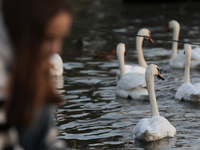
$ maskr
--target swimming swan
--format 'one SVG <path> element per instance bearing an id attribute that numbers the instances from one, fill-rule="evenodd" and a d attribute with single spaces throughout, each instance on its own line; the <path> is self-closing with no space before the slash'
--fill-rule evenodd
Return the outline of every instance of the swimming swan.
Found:
<path id="1" fill-rule="evenodd" d="M 139 64 L 139 66 L 135 66 L 127 65 L 124 66 L 124 74 L 131 72 L 137 72 L 143 74 L 145 74 L 146 69 L 147 65 L 143 55 L 142 48 L 142 43 L 144 39 L 144 38 L 145 37 L 136 37 L 136 47 L 137 53 Z M 146 39 L 150 41 L 152 43 L 154 43 L 152 39 L 151 38 L 151 34 L 149 30 L 144 28 L 143 28 L 138 31 L 137 35 L 147 36 L 147 38 L 145 38 Z M 124 52 L 120 52 L 119 54 L 117 51 L 117 56 L 119 64 L 120 67 L 120 61 L 124 60 Z M 117 74 L 116 80 L 117 84 L 118 82 L 122 76 L 121 75 L 120 70 Z M 120 47 L 117 46 L 117 49 L 122 48 L 122 46 Z M 125 50 L 125 45 L 124 48 Z"/>
<path id="2" fill-rule="evenodd" d="M 121 56 L 119 60 L 118 58 L 119 62 L 120 74 L 121 78 L 118 83 L 116 89 L 116 96 L 122 97 L 125 98 L 135 99 L 144 100 L 148 100 L 148 94 L 146 86 L 145 78 L 145 74 L 140 72 L 130 72 L 125 74 L 124 60 L 123 58 L 125 51 L 125 45 L 122 43 L 121 43 L 117 45 L 117 55 Z"/>
<path id="3" fill-rule="evenodd" d="M 178 44 L 178 42 L 173 42 L 172 45 L 172 52 L 170 60 L 170 66 L 173 68 L 178 68 L 183 69 L 185 65 L 185 57 L 182 50 L 177 54 Z M 166 30 L 167 33 L 169 30 L 173 30 L 173 40 L 179 40 L 180 25 L 179 24 L 176 20 L 170 20 L 168 24 L 168 28 Z M 200 67 L 200 49 L 198 48 L 196 48 L 191 51 L 191 60 L 190 67 L 192 68 L 196 68 Z"/>
<path id="4" fill-rule="evenodd" d="M 185 67 L 184 78 L 184 82 L 178 89 L 175 95 L 175 99 L 179 100 L 192 101 L 200 101 L 200 83 L 197 83 L 193 85 L 190 82 L 190 67 L 191 51 L 191 45 L 187 44 L 184 44 L 185 56 Z"/>
<path id="5" fill-rule="evenodd" d="M 50 59 L 51 69 L 50 67 L 50 72 L 52 76 L 62 76 L 63 72 L 63 62 L 59 54 L 56 53 L 52 55 Z"/>
<path id="6" fill-rule="evenodd" d="M 151 114 L 151 118 L 145 118 L 139 121 L 137 125 L 134 127 L 133 132 L 133 137 L 144 141 L 154 141 L 167 137 L 174 137 L 176 133 L 176 129 L 170 124 L 168 120 L 163 117 L 160 116 L 159 113 L 157 105 L 155 93 L 154 88 L 154 76 L 156 76 L 164 80 L 164 79 L 160 74 L 160 72 L 158 66 L 152 64 L 148 66 L 146 70 L 145 77 L 148 90 L 149 98 L 150 102 Z"/>
<path id="7" fill-rule="evenodd" d="M 124 58 L 125 53 L 126 55 L 125 44 L 123 43 L 119 43 L 117 46 L 117 55 L 119 66 L 119 72 L 117 73 L 116 80 L 117 84 L 118 82 L 123 75 L 127 73 L 134 72 L 138 72 L 142 74 L 144 74 L 146 69 L 143 67 L 138 66 L 134 66 L 134 67 L 130 65 L 125 65 Z"/>

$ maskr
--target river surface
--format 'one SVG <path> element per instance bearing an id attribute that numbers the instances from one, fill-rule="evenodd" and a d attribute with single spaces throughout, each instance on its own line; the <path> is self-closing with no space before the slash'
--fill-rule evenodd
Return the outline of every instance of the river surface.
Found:
<path id="1" fill-rule="evenodd" d="M 125 150 L 132 149 L 137 150 L 162 149 L 166 150 L 173 149 L 200 149 L 200 103 L 179 101 L 174 98 L 177 89 L 183 82 L 183 78 L 184 70 L 178 69 L 173 69 L 169 67 L 169 60 L 171 52 L 171 43 L 160 40 L 154 40 L 154 45 L 144 40 L 143 51 L 147 64 L 157 64 L 162 70 L 161 74 L 165 78 L 164 82 L 155 78 L 155 88 L 160 115 L 168 119 L 171 124 L 177 129 L 177 135 L 173 138 L 167 138 L 154 142 L 145 143 L 132 138 L 132 131 L 135 125 L 143 118 L 151 117 L 149 101 L 130 100 L 119 98 L 115 96 L 116 82 L 116 71 L 118 68 L 118 63 L 115 56 L 111 59 L 98 59 L 93 57 L 93 52 L 106 51 L 112 51 L 120 42 L 125 43 L 127 52 L 125 60 L 126 64 L 134 65 L 138 64 L 135 46 L 135 37 L 99 32 L 73 27 L 70 36 L 65 39 L 61 56 L 64 62 L 64 72 L 63 76 L 56 79 L 58 83 L 58 91 L 63 98 L 63 102 L 56 111 L 57 119 L 57 125 L 59 129 L 59 134 L 57 138 L 64 140 L 70 149 L 121 149 Z M 185 41 L 189 41 L 200 42 L 200 13 L 199 9 L 200 3 L 197 2 L 186 5 L 186 3 L 165 3 L 122 4 L 121 0 L 75 0 L 72 2 L 74 9 L 74 24 L 99 28 L 113 31 L 126 32 L 136 34 L 140 28 L 148 28 L 151 32 L 153 36 L 172 39 L 172 33 L 164 34 L 169 20 L 173 19 L 179 21 L 181 27 L 180 40 Z M 200 70 L 191 70 L 191 83 L 200 82 Z M 183 49 L 183 44 L 179 44 L 179 49 Z"/>

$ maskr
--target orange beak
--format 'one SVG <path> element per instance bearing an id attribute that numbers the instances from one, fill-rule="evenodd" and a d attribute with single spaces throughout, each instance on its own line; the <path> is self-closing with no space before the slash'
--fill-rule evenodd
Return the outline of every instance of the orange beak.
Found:
<path id="1" fill-rule="evenodd" d="M 160 79 L 164 80 L 164 79 L 161 75 L 159 70 L 158 73 L 157 77 Z"/>
<path id="2" fill-rule="evenodd" d="M 151 37 L 151 35 L 149 35 L 149 40 L 151 43 L 155 43 L 154 42 Z"/>
<path id="3" fill-rule="evenodd" d="M 149 41 L 152 43 L 154 43 L 154 42 L 151 37 L 150 39 L 149 37 Z"/>
<path id="4" fill-rule="evenodd" d="M 165 32 L 166 33 L 170 31 L 169 27 L 168 26 Z"/>

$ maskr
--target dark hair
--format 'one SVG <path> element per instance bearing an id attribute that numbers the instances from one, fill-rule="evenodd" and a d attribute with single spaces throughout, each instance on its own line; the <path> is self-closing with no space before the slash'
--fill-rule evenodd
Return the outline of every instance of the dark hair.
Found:
<path id="1" fill-rule="evenodd" d="M 22 126 L 28 126 L 33 120 L 38 109 L 39 109 L 46 104 L 53 103 L 57 103 L 61 101 L 61 100 L 56 94 L 53 87 L 51 77 L 49 71 L 49 64 L 42 65 L 41 46 L 45 35 L 45 29 L 49 20 L 57 14 L 63 11 L 71 15 L 72 13 L 71 8 L 68 1 L 64 0 L 3 0 L 2 7 L 5 23 L 7 27 L 10 38 L 14 48 L 14 60 L 9 88 L 8 91 L 8 97 L 6 100 L 5 106 L 8 122 L 16 124 Z"/>

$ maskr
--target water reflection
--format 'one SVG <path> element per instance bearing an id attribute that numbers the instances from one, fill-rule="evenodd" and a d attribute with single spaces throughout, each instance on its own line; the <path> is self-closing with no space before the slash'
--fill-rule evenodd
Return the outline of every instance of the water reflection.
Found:
<path id="1" fill-rule="evenodd" d="M 171 138 L 166 138 L 153 142 L 144 142 L 137 140 L 136 139 L 134 143 L 135 147 L 139 147 L 147 149 L 148 147 L 148 149 L 157 148 L 155 149 L 159 150 L 163 148 L 169 147 L 170 144 L 170 147 L 176 147 L 176 143 L 175 139 Z"/>

